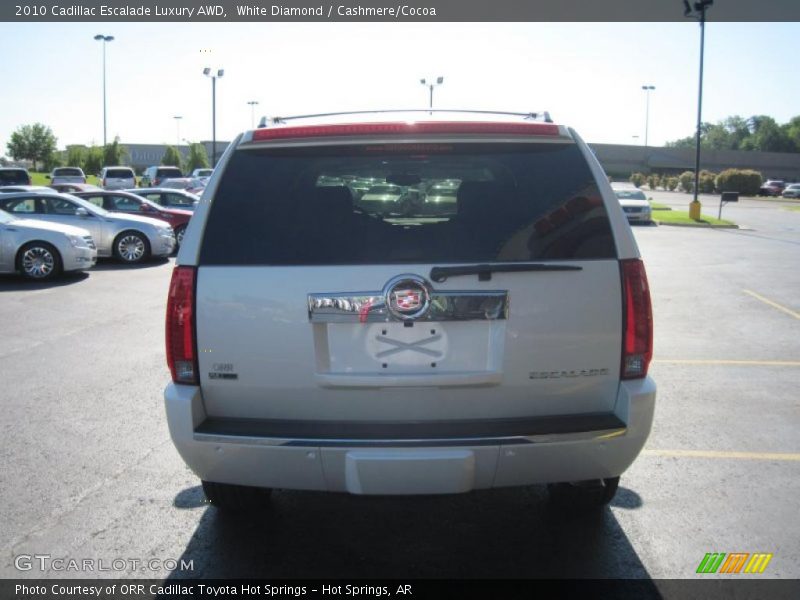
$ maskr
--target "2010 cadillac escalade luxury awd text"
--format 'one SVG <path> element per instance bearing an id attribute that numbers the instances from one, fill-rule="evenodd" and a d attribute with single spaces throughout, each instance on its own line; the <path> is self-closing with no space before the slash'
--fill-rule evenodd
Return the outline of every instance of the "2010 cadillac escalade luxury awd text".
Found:
<path id="1" fill-rule="evenodd" d="M 424 113 L 373 113 L 278 120 L 239 136 L 224 154 L 185 235 L 170 285 L 166 323 L 167 355 L 173 380 L 164 391 L 169 430 L 180 455 L 201 480 L 210 503 L 226 509 L 257 505 L 271 488 L 341 491 L 357 494 L 438 494 L 548 482 L 557 497 L 580 498 L 599 506 L 613 498 L 620 476 L 639 454 L 651 429 L 656 386 L 647 373 L 652 351 L 652 317 L 647 279 L 632 232 L 597 160 L 575 132 L 538 115 Z M 392 188 L 393 194 L 369 193 L 370 188 Z"/>

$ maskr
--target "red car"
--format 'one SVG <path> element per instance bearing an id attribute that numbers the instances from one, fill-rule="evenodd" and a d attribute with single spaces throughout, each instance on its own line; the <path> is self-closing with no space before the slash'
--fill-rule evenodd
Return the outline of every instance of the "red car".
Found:
<path id="1" fill-rule="evenodd" d="M 102 188 L 94 185 L 83 183 L 51 183 L 49 187 L 61 193 L 68 193 L 72 194 L 84 192 L 89 192 L 102 191 Z"/>
<path id="2" fill-rule="evenodd" d="M 782 193 L 786 186 L 785 182 L 781 180 L 767 180 L 761 187 L 759 192 L 759 196 L 781 196 Z"/>
<path id="3" fill-rule="evenodd" d="M 187 210 L 163 207 L 150 200 L 129 192 L 100 190 L 93 192 L 81 192 L 73 194 L 112 212 L 119 212 L 140 215 L 164 220 L 171 225 L 175 233 L 176 240 L 179 248 L 189 221 L 193 213 Z"/>

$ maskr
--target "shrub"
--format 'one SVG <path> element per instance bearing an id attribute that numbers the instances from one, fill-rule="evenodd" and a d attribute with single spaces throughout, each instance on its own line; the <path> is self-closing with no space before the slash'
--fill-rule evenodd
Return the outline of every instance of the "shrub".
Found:
<path id="1" fill-rule="evenodd" d="M 632 173 L 629 180 L 636 188 L 640 188 L 644 184 L 645 180 L 645 175 L 641 173 Z"/>
<path id="2" fill-rule="evenodd" d="M 655 190 L 659 184 L 660 180 L 658 174 L 652 173 L 647 176 L 647 180 L 648 186 L 650 190 Z"/>
<path id="3" fill-rule="evenodd" d="M 693 191 L 694 179 L 694 171 L 685 171 L 678 177 L 681 190 L 687 193 L 691 193 Z"/>
<path id="4" fill-rule="evenodd" d="M 675 191 L 679 184 L 679 178 L 675 176 L 671 176 L 666 178 L 665 189 L 671 191 Z"/>
<path id="5" fill-rule="evenodd" d="M 699 176 L 699 189 L 700 193 L 713 193 L 715 188 L 716 174 L 713 173 L 706 170 L 701 170 Z"/>
<path id="6" fill-rule="evenodd" d="M 716 188 L 720 191 L 734 191 L 746 196 L 754 196 L 758 194 L 762 181 L 762 177 L 761 173 L 753 170 L 727 169 L 719 174 L 716 178 Z"/>

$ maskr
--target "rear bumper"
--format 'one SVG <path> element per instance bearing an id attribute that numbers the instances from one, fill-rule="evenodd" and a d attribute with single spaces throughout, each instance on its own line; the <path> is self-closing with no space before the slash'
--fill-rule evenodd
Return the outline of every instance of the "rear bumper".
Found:
<path id="1" fill-rule="evenodd" d="M 422 437 L 383 430 L 384 437 L 363 437 L 355 428 L 338 439 L 325 431 L 318 437 L 283 437 L 280 422 L 234 422 L 206 418 L 199 387 L 170 384 L 165 391 L 167 419 L 174 444 L 187 465 L 203 480 L 259 487 L 335 491 L 362 494 L 428 494 L 465 492 L 475 489 L 606 478 L 621 475 L 639 454 L 650 432 L 654 410 L 656 388 L 652 379 L 621 382 L 614 413 L 590 416 L 519 420 L 505 432 L 500 421 L 488 436 L 476 437 L 462 430 L 457 437 Z M 571 422 L 576 424 L 572 431 L 564 428 Z"/>

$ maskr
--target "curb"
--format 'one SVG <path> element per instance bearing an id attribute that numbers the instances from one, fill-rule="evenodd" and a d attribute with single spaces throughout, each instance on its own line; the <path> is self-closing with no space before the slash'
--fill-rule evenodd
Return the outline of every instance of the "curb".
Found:
<path id="1" fill-rule="evenodd" d="M 705 228 L 728 229 L 738 229 L 741 228 L 737 225 L 715 225 L 707 223 L 690 224 L 680 223 L 670 223 L 654 221 L 660 226 L 678 227 L 691 228 Z"/>

